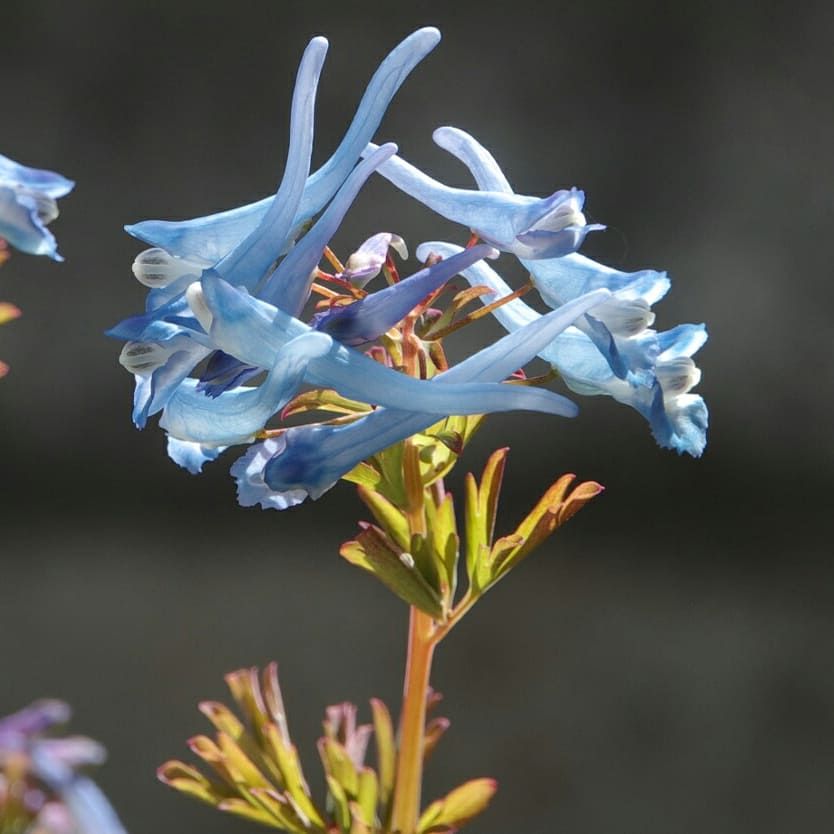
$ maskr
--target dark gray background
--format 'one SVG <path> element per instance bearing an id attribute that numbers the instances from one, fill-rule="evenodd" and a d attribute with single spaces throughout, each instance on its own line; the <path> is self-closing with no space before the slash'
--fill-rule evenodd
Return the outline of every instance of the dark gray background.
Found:
<path id="1" fill-rule="evenodd" d="M 28 163 L 57 169 L 79 181 L 55 227 L 66 264 L 16 256 L 0 273 L 0 296 L 23 306 L 25 317 L 0 332 L 0 354 L 14 369 L 0 385 L 3 547 L 0 580 L 0 715 L 42 694 L 65 697 L 77 707 L 74 726 L 106 742 L 112 758 L 99 777 L 132 832 L 242 832 L 252 827 L 183 799 L 154 782 L 154 768 L 206 725 L 193 707 L 199 699 L 223 696 L 222 673 L 237 666 L 279 659 L 293 727 L 315 787 L 320 787 L 313 745 L 324 704 L 379 695 L 397 705 L 405 626 L 403 607 L 335 554 L 363 512 L 347 485 L 317 503 L 283 515 L 237 508 L 226 462 L 193 479 L 166 460 L 158 428 L 136 433 L 129 420 L 131 381 L 116 363 L 119 345 L 102 338 L 104 328 L 140 307 L 143 292 L 129 272 L 138 247 L 119 227 L 144 217 L 191 217 L 263 196 L 273 188 L 283 163 L 290 92 L 297 60 L 309 36 L 326 33 L 332 44 L 318 101 L 316 163 L 330 155 L 377 61 L 406 33 L 427 22 L 441 26 L 445 39 L 400 92 L 377 137 L 398 141 L 405 156 L 453 183 L 466 184 L 465 172 L 430 143 L 432 128 L 450 123 L 471 131 L 495 152 L 519 192 L 541 194 L 572 183 L 587 189 L 589 217 L 610 224 L 585 250 L 626 268 L 666 267 L 675 284 L 657 311 L 659 326 L 704 320 L 712 335 L 699 357 L 712 418 L 709 448 L 698 463 L 656 448 L 641 418 L 610 401 L 584 401 L 582 417 L 572 422 L 526 415 L 495 418 L 464 461 L 475 469 L 496 444 L 512 445 L 504 519 L 507 527 L 562 470 L 602 481 L 609 490 L 485 602 L 440 650 L 434 677 L 454 726 L 428 771 L 431 797 L 471 776 L 495 775 L 502 789 L 477 831 L 757 834 L 830 830 L 834 716 L 832 561 L 828 522 L 832 474 L 831 63 L 834 11 L 829 3 L 634 3 L 409 4 L 4 0 L 0 17 L 0 151 Z M 415 243 L 459 232 L 378 181 L 368 186 L 335 243 L 342 254 L 379 229 L 399 232 Z"/>

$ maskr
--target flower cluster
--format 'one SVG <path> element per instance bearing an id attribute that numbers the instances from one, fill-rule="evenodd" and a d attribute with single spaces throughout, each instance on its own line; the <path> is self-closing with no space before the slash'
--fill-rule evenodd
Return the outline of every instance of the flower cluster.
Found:
<path id="1" fill-rule="evenodd" d="M 434 138 L 470 166 L 479 189 L 448 188 L 400 159 L 395 145 L 370 142 L 398 86 L 439 40 L 439 32 L 425 27 L 408 37 L 384 60 L 370 82 L 340 146 L 322 167 L 310 174 L 315 94 L 327 47 L 325 38 L 313 38 L 302 57 L 292 101 L 289 149 L 283 178 L 274 197 L 218 214 L 181 222 L 144 221 L 126 229 L 152 247 L 136 257 L 133 273 L 149 290 L 145 312 L 116 324 L 109 334 L 127 341 L 119 360 L 135 377 L 133 420 L 140 429 L 156 413 L 168 435 L 168 455 L 194 473 L 230 446 L 249 446 L 232 467 L 241 504 L 283 509 L 311 497 L 316 498 L 381 450 L 415 434 L 436 432 L 445 417 L 521 409 L 573 417 L 578 410 L 571 400 L 535 385 L 515 385 L 504 382 L 537 355 L 547 359 L 575 393 L 610 395 L 644 414 L 660 444 L 698 456 L 704 445 L 707 412 L 700 397 L 688 393 L 699 377 L 690 355 L 705 341 L 704 327 L 688 325 L 658 334 L 649 306 L 668 290 L 668 278 L 659 272 L 622 273 L 575 254 L 588 232 L 604 227 L 586 223 L 583 193 L 572 187 L 541 198 L 515 194 L 490 155 L 463 131 L 441 127 Z M 467 246 L 432 242 L 417 249 L 422 268 L 401 281 L 389 249 L 406 256 L 403 239 L 390 233 L 374 234 L 343 264 L 327 247 L 363 184 L 375 172 L 467 231 Z M 451 368 L 441 345 L 444 334 L 479 317 L 463 308 L 480 298 L 510 332 Z M 552 312 L 542 316 L 526 306 L 485 262 L 503 252 L 522 261 Z M 272 417 L 313 410 L 338 412 L 332 420 L 269 429 Z M 446 284 L 461 273 L 473 289 L 451 294 Z M 370 293 L 365 286 L 382 272 L 388 285 Z M 321 269 L 325 257 L 334 271 Z"/>
<path id="2" fill-rule="evenodd" d="M 90 779 L 79 772 L 79 768 L 100 764 L 104 758 L 104 750 L 99 744 L 85 737 L 52 738 L 44 735 L 58 725 L 65 723 L 70 717 L 69 707 L 63 702 L 47 700 L 37 702 L 22 710 L 0 720 L 0 831 L 17 834 L 124 834 L 124 830 L 115 813 L 101 791 Z"/>

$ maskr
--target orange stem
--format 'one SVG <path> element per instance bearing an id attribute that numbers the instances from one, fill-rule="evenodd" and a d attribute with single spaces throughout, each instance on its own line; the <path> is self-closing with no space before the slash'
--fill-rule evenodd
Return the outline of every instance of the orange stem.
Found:
<path id="1" fill-rule="evenodd" d="M 415 834 L 420 812 L 427 700 L 432 660 L 435 643 L 433 639 L 433 619 L 413 606 L 410 615 L 408 652 L 404 685 L 403 703 L 400 721 L 397 766 L 390 830 L 399 834 Z"/>

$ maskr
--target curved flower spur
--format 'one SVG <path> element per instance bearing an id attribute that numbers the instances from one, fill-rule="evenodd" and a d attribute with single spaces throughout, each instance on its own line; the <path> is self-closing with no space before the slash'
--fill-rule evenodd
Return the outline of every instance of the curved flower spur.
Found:
<path id="1" fill-rule="evenodd" d="M 147 313 L 122 321 L 109 334 L 130 339 L 121 356 L 122 364 L 137 376 L 133 418 L 140 428 L 152 414 L 162 411 L 161 424 L 170 436 L 169 452 L 174 460 L 193 471 L 231 445 L 252 442 L 304 384 L 336 391 L 340 396 L 372 406 L 398 408 L 409 402 L 416 414 L 431 415 L 433 421 L 451 414 L 468 415 L 523 408 L 572 417 L 576 407 L 560 395 L 535 388 L 509 388 L 499 381 L 533 357 L 537 351 L 515 348 L 513 363 L 501 374 L 479 380 L 450 376 L 435 381 L 418 377 L 433 376 L 423 355 L 422 372 L 405 373 L 374 361 L 351 347 L 371 344 L 408 317 L 457 273 L 483 258 L 497 255 L 488 245 L 475 246 L 423 270 L 369 295 L 356 285 L 357 270 L 343 269 L 332 277 L 318 268 L 329 242 L 367 177 L 396 153 L 394 144 L 382 145 L 351 170 L 343 161 L 345 154 L 358 154 L 365 147 L 367 130 L 381 118 L 378 101 L 371 115 L 358 113 L 332 168 L 345 177 L 309 175 L 315 92 L 326 49 L 326 40 L 316 37 L 304 52 L 293 97 L 290 144 L 285 172 L 278 191 L 266 209 L 232 212 L 237 236 L 255 213 L 261 213 L 260 223 L 213 264 L 203 265 L 157 248 L 137 259 L 134 272 L 150 289 Z M 409 48 L 408 68 L 426 48 L 429 30 L 421 30 L 399 46 L 379 69 L 372 86 L 388 63 L 402 77 L 403 48 Z M 209 254 L 213 246 L 195 243 L 216 233 L 217 217 L 205 220 L 198 235 L 193 224 L 186 227 L 190 253 Z M 328 307 L 314 316 L 309 326 L 300 319 L 313 289 L 329 298 Z M 310 229 L 293 246 L 293 238 L 310 211 L 332 195 L 328 205 Z M 352 261 L 379 261 L 379 239 L 362 247 Z M 345 296 L 313 284 L 321 276 L 351 291 Z M 266 380 L 254 388 L 239 384 L 266 370 Z M 210 358 L 202 380 L 189 377 L 200 362 Z M 601 301 L 598 293 L 582 302 L 582 311 Z M 493 357 L 496 346 L 484 349 L 484 357 Z M 170 232 L 174 224 L 160 227 Z"/>

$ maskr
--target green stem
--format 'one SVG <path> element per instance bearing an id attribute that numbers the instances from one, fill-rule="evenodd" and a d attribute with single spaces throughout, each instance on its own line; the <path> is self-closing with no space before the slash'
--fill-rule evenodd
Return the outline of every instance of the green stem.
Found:
<path id="1" fill-rule="evenodd" d="M 390 830 L 399 834 L 415 834 L 420 812 L 427 696 L 434 648 L 436 644 L 433 638 L 433 621 L 430 616 L 412 606 L 410 615 L 408 652 L 404 685 L 403 703 L 400 721 L 397 769 L 394 790 Z"/>

